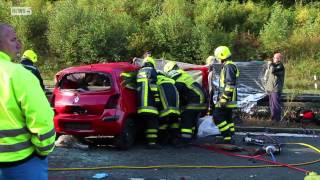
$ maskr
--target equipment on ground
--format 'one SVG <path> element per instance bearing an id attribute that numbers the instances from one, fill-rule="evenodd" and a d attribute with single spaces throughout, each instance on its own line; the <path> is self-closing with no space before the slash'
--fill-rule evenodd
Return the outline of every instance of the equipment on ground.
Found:
<path id="1" fill-rule="evenodd" d="M 263 135 L 259 135 L 247 134 L 243 139 L 244 144 L 249 145 L 257 145 L 262 146 L 259 150 L 260 153 L 265 153 L 272 156 L 273 158 L 274 159 L 275 159 L 273 155 L 276 154 L 280 154 L 281 150 L 281 145 L 273 138 L 269 136 Z"/>

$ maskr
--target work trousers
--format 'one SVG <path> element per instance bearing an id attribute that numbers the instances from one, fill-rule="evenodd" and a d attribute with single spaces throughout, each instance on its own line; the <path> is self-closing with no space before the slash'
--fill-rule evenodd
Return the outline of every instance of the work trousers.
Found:
<path id="1" fill-rule="evenodd" d="M 175 140 L 178 138 L 180 125 L 179 126 L 179 122 L 178 115 L 174 114 L 172 115 L 167 115 L 169 116 L 159 118 L 159 135 L 158 133 L 160 144 L 162 144 L 163 145 L 168 143 L 169 142 L 177 141 Z"/>
<path id="2" fill-rule="evenodd" d="M 181 134 L 181 138 L 187 140 L 191 140 L 192 138 L 195 134 L 196 128 L 195 129 L 198 120 L 200 111 L 196 110 L 191 110 L 187 109 L 183 111 L 181 115 L 181 122 L 180 126 L 181 128 L 180 130 Z"/>
<path id="3" fill-rule="evenodd" d="M 277 92 L 270 92 L 268 93 L 269 99 L 269 104 L 271 116 L 271 119 L 274 121 L 280 121 L 281 119 L 281 110 L 282 112 L 281 103 L 281 93 Z"/>
<path id="4" fill-rule="evenodd" d="M 35 156 L 34 157 L 23 163 L 15 166 L 3 168 L 0 168 L 0 180 L 47 180 L 48 178 L 48 162 L 47 158 L 43 159 L 38 158 L 40 157 Z"/>
<path id="5" fill-rule="evenodd" d="M 222 108 L 215 108 L 213 112 L 213 120 L 219 129 L 219 130 L 221 134 L 224 138 L 226 140 L 231 140 L 231 137 L 234 135 L 235 131 L 234 122 L 232 116 L 232 108 L 220 107 Z"/>
<path id="6" fill-rule="evenodd" d="M 159 125 L 157 115 L 149 113 L 142 113 L 138 115 L 142 118 L 142 119 L 144 123 L 146 128 L 145 129 L 145 133 L 147 141 L 149 145 L 155 144 L 157 143 L 158 135 L 158 131 Z"/>

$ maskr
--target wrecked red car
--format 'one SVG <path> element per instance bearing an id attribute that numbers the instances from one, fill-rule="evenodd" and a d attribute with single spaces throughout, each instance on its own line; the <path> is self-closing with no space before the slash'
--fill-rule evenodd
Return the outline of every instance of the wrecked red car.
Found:
<path id="1" fill-rule="evenodd" d="M 54 122 L 57 133 L 62 134 L 70 134 L 82 139 L 89 136 L 114 136 L 114 145 L 122 149 L 127 149 L 132 145 L 141 126 L 138 122 L 136 116 L 136 91 L 126 87 L 121 77 L 121 73 L 126 72 L 126 73 L 135 72 L 139 67 L 130 63 L 122 62 L 108 63 L 96 64 L 67 68 L 57 73 L 55 79 L 56 83 L 51 101 L 53 107 L 55 112 Z M 207 88 L 208 84 L 207 75 L 208 68 L 201 66 L 195 67 L 182 67 L 187 71 L 203 86 Z"/>
<path id="2" fill-rule="evenodd" d="M 61 71 L 56 74 L 55 79 L 56 83 L 51 101 L 53 107 L 55 112 L 54 122 L 57 133 L 62 134 L 70 134 L 78 137 L 97 136 L 114 136 L 114 144 L 121 149 L 128 149 L 134 142 L 136 131 L 134 124 L 134 120 L 136 113 L 136 91 L 123 87 L 120 73 L 136 71 L 137 67 L 129 63 L 123 62 L 109 63 L 95 64 L 68 68 Z"/>

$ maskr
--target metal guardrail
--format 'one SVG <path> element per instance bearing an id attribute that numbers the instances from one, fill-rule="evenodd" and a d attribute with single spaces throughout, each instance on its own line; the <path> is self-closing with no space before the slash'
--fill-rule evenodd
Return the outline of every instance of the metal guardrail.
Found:
<path id="1" fill-rule="evenodd" d="M 287 93 L 283 93 L 281 97 L 281 100 L 284 102 L 305 102 L 320 103 L 320 95 L 318 94 L 301 94 Z M 51 97 L 54 88 L 52 87 L 47 87 L 45 93 L 47 97 Z M 267 102 L 268 102 L 268 96 L 267 96 L 262 99 L 258 101 L 258 106 L 259 104 L 263 104 Z"/>
<path id="2" fill-rule="evenodd" d="M 301 94 L 287 93 L 283 93 L 281 97 L 282 102 L 302 102 L 319 103 L 320 101 L 320 95 L 318 94 Z M 258 106 L 259 104 L 263 104 L 267 102 L 268 102 L 268 96 L 267 96 L 262 99 L 258 101 Z"/>

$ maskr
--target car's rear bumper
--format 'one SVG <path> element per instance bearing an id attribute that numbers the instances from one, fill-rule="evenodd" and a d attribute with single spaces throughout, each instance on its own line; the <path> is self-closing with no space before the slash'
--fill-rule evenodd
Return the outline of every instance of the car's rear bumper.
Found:
<path id="1" fill-rule="evenodd" d="M 103 116 L 97 115 L 93 115 L 71 114 L 57 114 L 54 118 L 54 122 L 57 133 L 66 134 L 76 135 L 81 136 L 95 136 L 99 135 L 106 136 L 113 136 L 118 134 L 121 132 L 123 123 L 124 123 L 127 116 L 124 112 L 118 112 L 113 114 L 106 114 L 105 112 Z"/>

